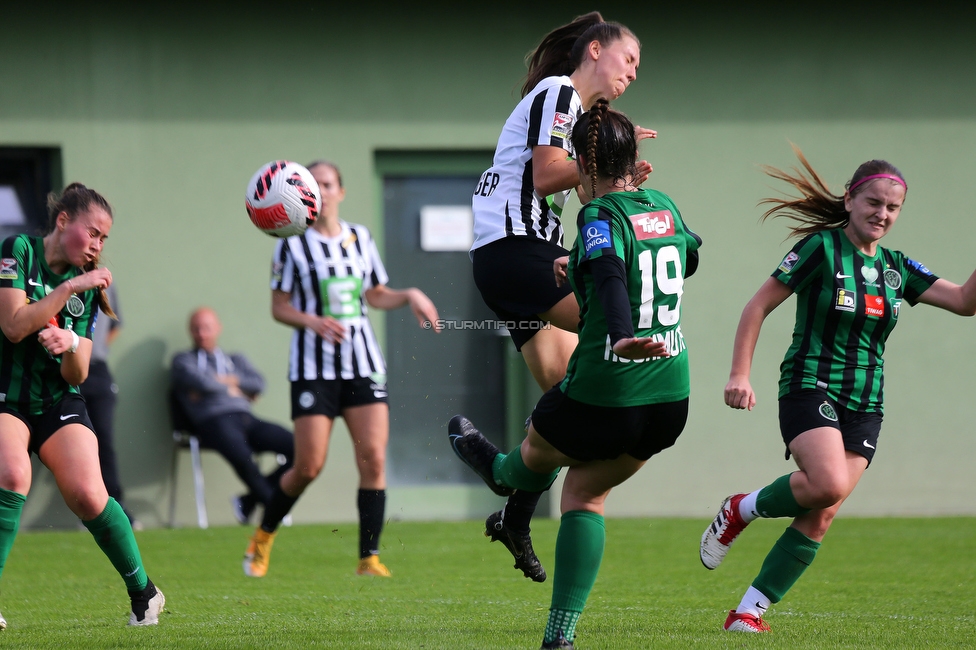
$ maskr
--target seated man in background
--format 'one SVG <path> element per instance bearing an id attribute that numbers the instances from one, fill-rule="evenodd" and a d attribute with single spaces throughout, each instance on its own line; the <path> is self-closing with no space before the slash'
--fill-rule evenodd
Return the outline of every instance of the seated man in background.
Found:
<path id="1" fill-rule="evenodd" d="M 294 446 L 292 434 L 281 426 L 258 419 L 251 414 L 251 403 L 264 389 L 264 379 L 242 354 L 225 354 L 217 345 L 222 326 L 215 312 L 206 306 L 193 311 L 189 323 L 189 331 L 194 343 L 194 349 L 176 354 L 172 360 L 171 379 L 176 398 L 191 423 L 202 447 L 216 450 L 228 460 L 250 491 L 232 500 L 235 516 L 242 525 L 248 522 L 257 504 L 266 505 L 282 474 L 292 465 Z M 272 451 L 287 460 L 268 476 L 263 475 L 253 457 L 256 452 Z"/>

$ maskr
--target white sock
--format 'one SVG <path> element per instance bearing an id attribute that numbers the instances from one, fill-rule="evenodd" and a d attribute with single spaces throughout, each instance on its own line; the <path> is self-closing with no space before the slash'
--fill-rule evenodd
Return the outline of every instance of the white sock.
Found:
<path id="1" fill-rule="evenodd" d="M 744 595 L 738 607 L 736 608 L 736 612 L 740 614 L 750 614 L 757 617 L 763 616 L 771 604 L 770 599 L 754 587 L 750 586 Z"/>
<path id="2" fill-rule="evenodd" d="M 756 508 L 756 503 L 760 490 L 757 490 L 745 496 L 739 503 L 739 515 L 745 523 L 750 523 L 761 516 Z"/>

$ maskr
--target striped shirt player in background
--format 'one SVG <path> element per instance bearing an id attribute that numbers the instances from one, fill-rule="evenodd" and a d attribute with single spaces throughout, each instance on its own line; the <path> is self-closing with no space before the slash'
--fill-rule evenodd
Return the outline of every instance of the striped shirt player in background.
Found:
<path id="1" fill-rule="evenodd" d="M 553 261 L 568 254 L 563 246 L 562 207 L 579 181 L 570 136 L 578 115 L 601 97 L 611 100 L 621 95 L 635 78 L 640 56 L 640 43 L 631 31 L 619 23 L 605 22 L 599 13 L 594 11 L 548 33 L 529 57 L 529 68 L 520 101 L 502 128 L 491 167 L 482 176 L 473 194 L 474 240 L 471 251 L 474 279 L 487 306 L 503 321 L 520 324 L 509 334 L 543 392 L 562 380 L 575 345 L 579 306 L 568 285 L 556 286 L 553 275 Z M 540 495 L 521 492 L 513 494 L 503 510 L 487 517 L 485 534 L 495 541 L 502 541 L 516 559 L 515 567 L 535 581 L 545 581 L 545 571 L 532 549 L 529 524 Z M 652 167 L 644 160 L 637 163 L 637 185 L 645 180 Z M 654 131 L 637 127 L 637 140 L 657 136 Z"/>
<path id="2" fill-rule="evenodd" d="M 129 520 L 120 505 L 108 495 L 100 470 L 98 442 L 78 387 L 87 377 L 97 308 L 114 318 L 114 313 L 103 291 L 113 282 L 110 270 L 97 267 L 101 251 L 113 222 L 111 207 L 99 193 L 74 182 L 59 197 L 49 196 L 50 231 L 42 238 L 19 234 L 0 243 L 0 359 L 0 573 L 17 534 L 21 512 L 31 485 L 31 452 L 52 472 L 68 508 L 81 519 L 123 580 L 131 599 L 130 625 L 155 625 L 164 604 L 164 596 L 147 577 Z M 0 616 L 0 630 L 7 624 Z"/>
<path id="3" fill-rule="evenodd" d="M 379 541 L 385 514 L 385 462 L 389 425 L 385 361 L 367 315 L 367 305 L 387 311 L 409 305 L 419 324 L 438 322 L 438 312 L 428 297 L 416 287 L 396 291 L 386 286 L 388 278 L 371 234 L 364 226 L 348 223 L 339 219 L 339 206 L 345 194 L 339 170 L 332 162 L 316 161 L 307 166 L 320 187 L 322 206 L 316 222 L 303 235 L 280 240 L 275 249 L 272 270 L 272 314 L 277 321 L 294 328 L 289 359 L 295 450 L 294 465 L 281 478 L 246 551 L 244 566 L 245 575 L 260 577 L 266 574 L 276 529 L 307 486 L 317 477 L 325 464 L 333 421 L 339 414 L 344 418 L 352 439 L 359 477 L 358 506 L 360 524 L 359 574 L 387 577 L 392 573 L 379 561 Z"/>
<path id="4" fill-rule="evenodd" d="M 799 189 L 800 198 L 764 200 L 772 206 L 762 217 L 785 216 L 796 221 L 791 234 L 802 237 L 744 308 L 736 333 L 731 374 L 725 390 L 725 403 L 735 409 L 752 409 L 757 400 L 748 378 L 762 322 L 770 312 L 796 293 L 797 303 L 793 341 L 780 368 L 779 413 L 782 438 L 799 469 L 761 489 L 729 497 L 702 536 L 700 554 L 705 567 L 716 569 L 745 525 L 759 517 L 790 517 L 794 520 L 774 546 L 738 607 L 729 614 L 723 628 L 730 631 L 766 632 L 770 626 L 761 618 L 771 604 L 780 601 L 813 560 L 841 504 L 850 495 L 874 456 L 883 417 L 883 353 L 888 335 L 899 320 L 903 304 L 926 303 L 964 316 L 976 314 L 976 272 L 961 286 L 935 276 L 925 266 L 878 243 L 895 223 L 906 197 L 907 184 L 902 173 L 886 161 L 872 160 L 858 167 L 841 196 L 833 195 L 799 150 L 795 150 L 808 175 L 797 169 L 794 175 L 767 166 L 766 173 Z"/>
<path id="5" fill-rule="evenodd" d="M 687 348 L 679 325 L 684 279 L 696 270 L 701 239 L 687 228 L 672 200 L 662 192 L 636 188 L 637 140 L 632 122 L 601 99 L 577 123 L 572 134 L 579 162 L 578 177 L 586 194 L 595 198 L 584 206 L 576 220 L 580 231 L 569 257 L 568 278 L 581 306 L 579 341 L 563 380 L 543 395 L 532 414 L 527 437 L 519 449 L 503 455 L 461 415 L 451 420 L 451 441 L 456 453 L 493 488 L 497 486 L 534 491 L 548 489 L 562 466 L 569 466 L 561 497 L 562 516 L 556 543 L 556 560 L 550 611 L 542 648 L 572 648 L 576 625 L 597 577 L 605 543 L 604 503 L 611 490 L 639 470 L 650 457 L 673 445 L 686 423 L 690 390 Z"/>

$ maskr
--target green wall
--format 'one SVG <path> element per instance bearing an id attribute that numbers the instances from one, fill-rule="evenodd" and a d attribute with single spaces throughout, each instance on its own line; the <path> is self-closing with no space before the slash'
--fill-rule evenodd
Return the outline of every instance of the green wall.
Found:
<path id="1" fill-rule="evenodd" d="M 243 212 L 243 186 L 266 160 L 330 158 L 341 165 L 348 190 L 342 217 L 371 225 L 381 245 L 384 237 L 374 158 L 375 150 L 490 150 L 517 96 L 523 58 L 545 31 L 593 7 L 570 2 L 553 10 L 503 3 L 461 9 L 458 5 L 427 5 L 422 15 L 406 6 L 360 4 L 339 10 L 313 2 L 286 16 L 264 14 L 257 4 L 80 7 L 53 2 L 5 9 L 0 50 L 0 146 L 45 145 L 62 147 L 65 181 L 80 180 L 106 194 L 117 216 L 103 259 L 118 281 L 127 322 L 110 360 L 121 388 L 117 440 L 127 500 L 148 525 L 162 524 L 168 513 L 172 452 L 164 398 L 169 358 L 189 343 L 184 322 L 194 306 L 211 304 L 224 319 L 223 347 L 247 352 L 268 378 L 269 390 L 255 406 L 259 415 L 287 423 L 286 356 L 289 332 L 269 317 L 268 267 L 273 241 L 254 230 Z M 904 250 L 944 277 L 961 282 L 973 271 L 972 161 L 976 143 L 976 86 L 971 75 L 976 47 L 966 30 L 973 8 L 945 17 L 918 5 L 819 5 L 816 10 L 769 7 L 715 11 L 604 3 L 603 15 L 629 24 L 644 43 L 639 78 L 617 106 L 661 134 L 643 150 L 656 169 L 649 183 L 669 193 L 705 241 L 700 272 L 685 287 L 683 324 L 693 364 L 692 417 L 676 448 L 657 458 L 609 499 L 609 513 L 708 516 L 729 491 L 757 488 L 794 467 L 783 460 L 775 411 L 776 370 L 789 341 L 793 307 L 785 306 L 767 320 L 753 367 L 759 404 L 752 413 L 732 412 L 721 403 L 739 311 L 789 247 L 784 223 L 758 224 L 756 203 L 773 191 L 757 165 L 792 166 L 791 142 L 798 144 L 835 189 L 867 158 L 888 158 L 903 170 L 911 188 L 907 204 L 886 245 Z M 969 468 L 975 453 L 970 372 L 975 347 L 972 321 L 924 307 L 907 311 L 889 346 L 886 421 L 876 461 L 844 509 L 851 514 L 976 514 Z M 348 438 L 340 425 L 326 470 L 295 509 L 296 521 L 353 520 L 356 483 Z M 390 490 L 390 517 L 473 517 L 493 502 L 475 490 Z M 39 470 L 24 518 L 27 526 L 71 525 L 46 470 Z M 241 488 L 221 458 L 204 454 L 212 522 L 231 523 L 227 497 Z M 194 521 L 187 458 L 181 457 L 178 490 L 180 523 Z"/>

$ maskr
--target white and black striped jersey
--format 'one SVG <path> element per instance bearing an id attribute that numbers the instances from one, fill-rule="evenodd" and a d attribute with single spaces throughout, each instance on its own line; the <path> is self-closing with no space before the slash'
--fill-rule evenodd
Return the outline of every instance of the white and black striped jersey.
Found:
<path id="1" fill-rule="evenodd" d="M 304 313 L 334 317 L 347 327 L 346 338 L 338 345 L 327 341 L 309 329 L 296 330 L 293 335 L 289 355 L 289 380 L 351 379 L 386 373 L 385 362 L 368 317 L 365 290 L 388 283 L 388 278 L 375 243 L 366 227 L 340 221 L 341 231 L 338 236 L 329 238 L 310 227 L 303 235 L 280 240 L 276 246 L 273 259 L 271 289 L 291 293 L 291 305 Z"/>
<path id="2" fill-rule="evenodd" d="M 504 237 L 521 236 L 546 240 L 561 245 L 564 232 L 559 218 L 570 191 L 559 192 L 549 197 L 539 196 L 535 190 L 532 177 L 532 148 L 537 145 L 562 147 L 570 157 L 574 155 L 571 141 L 572 129 L 582 110 L 580 97 L 567 76 L 545 78 L 521 100 L 504 125 L 496 147 L 492 167 L 483 174 L 474 192 L 472 204 L 474 216 L 474 240 L 471 251 Z"/>

